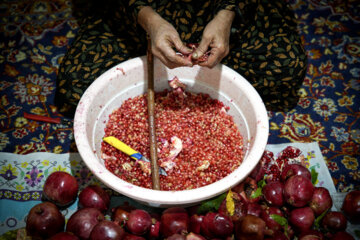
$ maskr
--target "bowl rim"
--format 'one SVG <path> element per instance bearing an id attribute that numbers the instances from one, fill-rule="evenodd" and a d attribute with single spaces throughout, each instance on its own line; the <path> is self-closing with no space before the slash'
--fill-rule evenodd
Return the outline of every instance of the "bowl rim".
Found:
<path id="1" fill-rule="evenodd" d="M 268 139 L 269 129 L 269 120 L 265 106 L 259 94 L 251 84 L 242 76 L 234 70 L 224 65 L 220 64 L 214 67 L 222 67 L 221 71 L 231 71 L 235 74 L 239 75 L 243 82 L 248 88 L 253 99 L 255 99 L 256 107 L 256 116 L 262 116 L 258 119 L 257 129 L 252 148 L 249 150 L 247 158 L 251 160 L 246 162 L 246 168 L 251 170 L 246 173 L 241 172 L 239 168 L 224 178 L 214 183 L 195 189 L 176 191 L 165 191 L 149 189 L 134 185 L 123 180 L 111 173 L 100 161 L 94 152 L 93 148 L 88 141 L 83 141 L 88 138 L 86 128 L 87 127 L 86 118 L 90 110 L 90 104 L 84 104 L 91 98 L 90 94 L 94 97 L 94 92 L 99 91 L 100 82 L 115 69 L 121 68 L 125 66 L 137 66 L 146 62 L 146 56 L 134 58 L 118 64 L 106 71 L 96 79 L 87 89 L 82 96 L 77 106 L 74 118 L 74 138 L 80 155 L 85 164 L 91 171 L 103 184 L 117 192 L 122 194 L 132 199 L 149 204 L 155 207 L 165 205 L 181 205 L 194 203 L 203 201 L 219 195 L 227 191 L 236 184 L 247 177 L 257 164 L 265 150 Z"/>

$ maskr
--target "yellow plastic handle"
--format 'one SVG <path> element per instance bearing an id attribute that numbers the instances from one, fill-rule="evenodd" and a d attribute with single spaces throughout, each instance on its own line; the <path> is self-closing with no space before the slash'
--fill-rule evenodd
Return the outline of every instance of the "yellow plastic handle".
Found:
<path id="1" fill-rule="evenodd" d="M 138 152 L 133 149 L 129 146 L 118 139 L 112 136 L 108 136 L 110 137 L 104 137 L 103 140 L 112 146 L 123 152 L 129 156 L 136 160 L 141 158 L 141 154 Z M 133 157 L 139 155 L 140 154 L 140 158 Z"/>

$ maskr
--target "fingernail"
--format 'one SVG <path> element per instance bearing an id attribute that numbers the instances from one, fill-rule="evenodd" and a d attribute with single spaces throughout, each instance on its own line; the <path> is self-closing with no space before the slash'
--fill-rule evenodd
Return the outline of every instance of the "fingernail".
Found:
<path id="1" fill-rule="evenodd" d="M 198 56 L 198 54 L 197 53 L 193 53 L 192 56 L 192 57 L 196 59 Z"/>

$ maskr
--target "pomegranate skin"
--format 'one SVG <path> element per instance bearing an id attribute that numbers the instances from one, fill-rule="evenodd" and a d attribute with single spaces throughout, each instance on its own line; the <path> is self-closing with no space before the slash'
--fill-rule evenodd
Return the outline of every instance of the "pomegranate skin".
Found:
<path id="1" fill-rule="evenodd" d="M 136 235 L 143 235 L 149 231 L 151 227 L 152 223 L 152 219 L 150 214 L 146 211 L 141 209 L 136 209 L 131 211 L 129 215 L 129 219 L 127 220 L 126 225 L 127 229 L 132 233 Z"/>
<path id="2" fill-rule="evenodd" d="M 328 190 L 329 189 L 327 189 L 323 187 L 315 187 L 313 195 L 309 203 L 309 205 L 314 212 L 316 216 L 318 216 L 322 214 L 324 212 L 332 207 L 333 203 L 331 196 Z"/>
<path id="3" fill-rule="evenodd" d="M 279 208 L 275 207 L 267 207 L 262 210 L 260 217 L 265 221 L 267 228 L 275 232 L 276 231 L 278 231 L 282 229 L 282 226 L 270 217 L 274 214 L 281 216 L 282 217 L 284 217 L 284 215 L 282 211 Z"/>
<path id="4" fill-rule="evenodd" d="M 120 240 L 124 238 L 125 234 L 125 233 L 124 229 L 115 223 L 111 221 L 107 220 L 104 220 L 95 225 L 91 232 L 90 236 L 90 240 Z"/>
<path id="5" fill-rule="evenodd" d="M 110 203 L 110 197 L 108 193 L 101 187 L 97 185 L 89 185 L 82 190 L 79 195 L 79 206 L 80 208 L 89 207 L 93 207 L 98 209 L 103 212 L 107 211 L 109 207 Z"/>
<path id="6" fill-rule="evenodd" d="M 359 224 L 360 222 L 360 190 L 354 190 L 348 193 L 347 193 L 344 199 L 341 210 L 342 210 L 344 214 L 349 221 L 354 224 Z"/>
<path id="7" fill-rule="evenodd" d="M 347 220 L 343 213 L 341 212 L 334 211 L 330 211 L 323 217 L 322 221 L 322 225 L 326 230 L 334 232 L 341 231 L 345 231 L 347 227 Z"/>
<path id="8" fill-rule="evenodd" d="M 65 208 L 71 204 L 76 200 L 78 192 L 78 183 L 75 177 L 66 172 L 57 171 L 50 174 L 46 180 L 43 187 L 43 192 L 42 196 L 44 199 L 52 202 L 61 208 Z"/>
<path id="9" fill-rule="evenodd" d="M 287 164 L 289 165 L 285 165 L 285 166 L 281 173 L 281 181 L 285 182 L 286 180 L 292 176 L 297 175 L 301 175 L 311 180 L 311 173 L 308 168 L 305 167 L 299 164 Z"/>
<path id="10" fill-rule="evenodd" d="M 235 227 L 234 234 L 235 232 L 235 240 L 250 240 L 248 239 L 255 240 L 263 240 L 264 238 L 264 234 L 266 226 L 266 223 L 260 218 L 253 215 L 246 215 L 245 217 L 240 220 L 240 221 L 236 222 Z"/>
<path id="11" fill-rule="evenodd" d="M 203 221 L 203 217 L 205 217 L 202 215 L 194 214 L 190 217 L 189 224 L 190 222 L 189 227 L 189 232 L 195 233 L 196 234 L 200 234 L 201 228 L 201 222 Z"/>
<path id="12" fill-rule="evenodd" d="M 95 226 L 97 224 L 103 220 L 104 220 L 104 216 L 101 212 L 101 211 L 95 208 L 83 208 L 78 210 L 73 214 L 72 214 L 67 223 L 66 227 L 66 231 L 70 232 L 77 236 L 81 239 L 88 239 L 90 236 L 91 232 Z"/>
<path id="13" fill-rule="evenodd" d="M 79 240 L 79 238 L 73 234 L 68 232 L 62 232 L 58 233 L 52 236 L 49 240 Z"/>
<path id="14" fill-rule="evenodd" d="M 224 239 L 232 234 L 234 226 L 232 221 L 231 218 L 225 215 L 220 213 L 208 212 L 204 217 L 202 222 L 201 223 L 201 232 L 205 237 L 212 238 L 217 238 Z"/>
<path id="15" fill-rule="evenodd" d="M 26 223 L 26 229 L 29 235 L 36 237 L 48 238 L 64 230 L 65 223 L 65 219 L 59 210 L 56 205 L 50 202 L 42 202 L 32 207 L 27 216 Z"/>
<path id="16" fill-rule="evenodd" d="M 314 191 L 314 187 L 311 181 L 307 178 L 303 176 L 299 175 L 294 175 L 289 178 L 285 183 L 284 190 L 284 198 L 286 202 L 292 206 L 297 207 L 303 207 L 309 203 L 313 195 Z"/>
<path id="17" fill-rule="evenodd" d="M 274 181 L 269 183 L 268 183 L 263 187 L 262 192 L 266 201 L 271 205 L 279 207 L 283 206 L 284 202 L 283 195 L 284 185 L 282 182 L 278 181 Z"/>
<path id="18" fill-rule="evenodd" d="M 334 234 L 332 236 L 329 240 L 355 240 L 355 239 L 352 235 L 345 231 L 339 231 L 341 232 L 337 232 Z"/>
<path id="19" fill-rule="evenodd" d="M 164 210 L 161 216 L 160 230 L 163 236 L 166 238 L 177 233 L 182 234 L 182 233 L 186 233 L 188 232 L 189 224 L 189 217 L 188 213 L 184 208 L 180 207 L 172 207 L 165 210 Z"/>
<path id="20" fill-rule="evenodd" d="M 296 208 L 294 209 L 290 212 L 289 221 L 295 229 L 296 231 L 297 229 L 300 233 L 309 231 L 314 222 L 315 218 L 315 217 L 314 213 L 310 207 L 304 207 L 302 208 Z"/>

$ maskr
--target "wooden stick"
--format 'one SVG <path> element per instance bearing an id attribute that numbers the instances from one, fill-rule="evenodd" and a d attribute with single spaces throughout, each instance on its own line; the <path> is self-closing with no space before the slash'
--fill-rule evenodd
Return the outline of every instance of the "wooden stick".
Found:
<path id="1" fill-rule="evenodd" d="M 154 68 L 153 55 L 151 49 L 151 39 L 148 37 L 147 59 L 148 79 L 148 89 L 147 94 L 148 92 L 147 99 L 148 104 L 149 126 L 149 131 L 150 149 L 151 165 L 152 181 L 153 189 L 160 190 L 159 168 L 157 162 L 157 145 L 155 127 L 155 104 L 154 81 Z"/>

